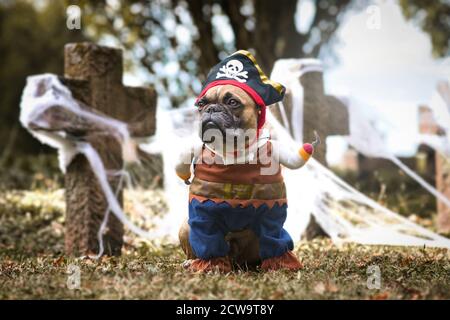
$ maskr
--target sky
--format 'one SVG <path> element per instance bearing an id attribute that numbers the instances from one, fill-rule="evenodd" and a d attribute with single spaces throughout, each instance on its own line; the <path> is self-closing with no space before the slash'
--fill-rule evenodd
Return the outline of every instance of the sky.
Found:
<path id="1" fill-rule="evenodd" d="M 337 34 L 340 44 L 334 49 L 340 63 L 325 70 L 325 86 L 328 93 L 353 96 L 361 101 L 364 107 L 373 109 L 380 117 L 386 129 L 388 149 L 398 155 L 405 156 L 412 155 L 416 149 L 410 138 L 417 133 L 417 105 L 429 103 L 438 81 L 449 79 L 450 71 L 450 59 L 433 59 L 432 54 L 432 48 L 429 36 L 412 23 L 405 20 L 396 1 L 376 1 L 375 3 L 379 9 L 379 28 L 370 28 L 372 9 L 367 9 L 355 14 L 349 15 L 340 27 Z M 337 155 L 344 145 L 334 138 L 329 148 L 334 149 L 331 153 Z M 338 160 L 335 155 L 331 162 Z"/>

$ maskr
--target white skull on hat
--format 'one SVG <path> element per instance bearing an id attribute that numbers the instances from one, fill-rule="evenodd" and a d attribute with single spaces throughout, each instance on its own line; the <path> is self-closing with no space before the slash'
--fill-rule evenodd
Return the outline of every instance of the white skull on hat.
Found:
<path id="1" fill-rule="evenodd" d="M 219 73 L 218 71 L 215 79 L 224 77 L 234 79 L 240 82 L 244 83 L 248 77 L 248 72 L 247 71 L 243 71 L 244 67 L 241 61 L 234 59 L 229 61 L 223 66 L 219 69 Z"/>

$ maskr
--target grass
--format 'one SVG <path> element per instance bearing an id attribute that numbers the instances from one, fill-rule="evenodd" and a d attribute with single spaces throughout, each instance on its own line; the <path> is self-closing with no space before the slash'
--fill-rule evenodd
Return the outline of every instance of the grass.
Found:
<path id="1" fill-rule="evenodd" d="M 221 299 L 450 299 L 450 251 L 445 249 L 372 246 L 349 244 L 338 247 L 325 239 L 297 243 L 295 251 L 304 264 L 304 269 L 296 273 L 282 272 L 247 272 L 237 271 L 226 275 L 220 274 L 197 275 L 186 272 L 182 267 L 184 257 L 178 246 L 140 241 L 130 234 L 125 235 L 126 243 L 121 257 L 104 257 L 99 260 L 67 258 L 63 253 L 63 192 L 57 190 L 52 192 L 35 191 L 31 192 L 4 192 L 0 194 L 0 299 Z M 367 284 L 369 266 L 377 265 L 381 272 L 381 289 L 368 289 Z M 71 264 L 80 268 L 80 288 L 68 289 L 68 269 Z M 156 192 L 152 195 L 156 197 L 160 194 Z M 159 210 L 161 203 L 154 210 Z"/>

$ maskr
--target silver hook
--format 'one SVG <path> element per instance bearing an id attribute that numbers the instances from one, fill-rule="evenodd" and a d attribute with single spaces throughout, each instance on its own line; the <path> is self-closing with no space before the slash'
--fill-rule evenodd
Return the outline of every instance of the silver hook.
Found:
<path id="1" fill-rule="evenodd" d="M 314 130 L 314 132 L 315 140 L 311 143 L 314 148 L 316 148 L 319 144 L 320 146 L 321 140 L 316 130 Z"/>

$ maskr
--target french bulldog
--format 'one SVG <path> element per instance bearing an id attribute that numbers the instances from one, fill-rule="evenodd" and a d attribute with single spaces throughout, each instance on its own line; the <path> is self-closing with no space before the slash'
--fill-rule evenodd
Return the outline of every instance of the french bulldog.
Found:
<path id="1" fill-rule="evenodd" d="M 195 272 L 207 272 L 215 270 L 228 273 L 234 266 L 247 267 L 259 266 L 263 270 L 276 270 L 280 269 L 297 270 L 303 266 L 293 252 L 293 240 L 283 227 L 287 213 L 286 190 L 281 172 L 281 165 L 293 169 L 302 167 L 311 156 L 319 140 L 311 144 L 307 143 L 295 150 L 284 146 L 282 142 L 272 138 L 268 129 L 264 127 L 266 111 L 266 107 L 283 99 L 285 88 L 279 83 L 269 80 L 258 65 L 252 54 L 241 49 L 225 59 L 211 69 L 196 102 L 200 118 L 199 139 L 182 151 L 176 170 L 177 175 L 189 185 L 189 218 L 181 227 L 179 234 L 180 243 L 189 260 L 184 267 Z M 193 163 L 193 178 L 190 170 Z"/>

